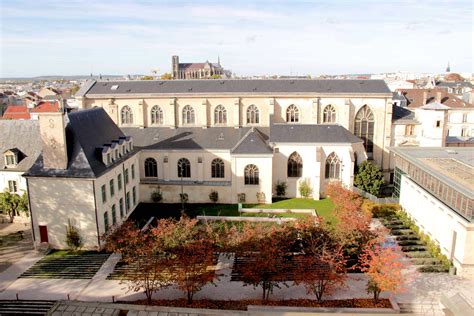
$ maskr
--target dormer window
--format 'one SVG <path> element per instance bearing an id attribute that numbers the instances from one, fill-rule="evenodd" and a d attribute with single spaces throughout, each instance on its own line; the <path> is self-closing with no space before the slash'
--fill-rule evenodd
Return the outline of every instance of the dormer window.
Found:
<path id="1" fill-rule="evenodd" d="M 12 150 L 8 150 L 4 153 L 5 165 L 8 168 L 13 168 L 17 166 L 18 162 L 18 157 L 17 153 Z"/>

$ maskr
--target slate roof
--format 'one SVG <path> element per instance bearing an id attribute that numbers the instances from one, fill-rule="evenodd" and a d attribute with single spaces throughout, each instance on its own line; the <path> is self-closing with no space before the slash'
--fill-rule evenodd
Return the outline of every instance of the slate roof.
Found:
<path id="1" fill-rule="evenodd" d="M 25 176 L 52 177 L 92 178 L 99 176 L 110 168 L 130 157 L 134 152 L 117 161 L 112 165 L 107 167 L 102 161 L 101 147 L 105 144 L 109 144 L 113 141 L 125 136 L 105 111 L 101 108 L 91 108 L 93 109 L 84 110 L 71 113 L 66 116 L 66 133 L 68 157 L 68 168 L 64 170 L 46 169 L 43 166 L 43 159 L 42 154 Z"/>
<path id="2" fill-rule="evenodd" d="M 360 138 L 354 135 L 342 126 L 334 124 L 323 124 L 319 125 L 301 124 L 273 123 L 270 128 L 270 142 L 277 143 L 357 143 L 364 142 Z"/>
<path id="3" fill-rule="evenodd" d="M 419 123 L 415 118 L 415 113 L 411 110 L 405 107 L 398 106 L 393 104 L 392 109 L 392 119 L 393 123 L 398 124 L 402 124 L 413 123 L 417 124 Z"/>
<path id="4" fill-rule="evenodd" d="M 22 172 L 28 170 L 33 164 L 42 151 L 39 130 L 39 125 L 38 121 L 24 120 L 0 120 L 0 153 L 3 157 L 0 157 L 0 171 L 17 171 Z M 5 160 L 2 154 L 8 150 L 18 150 L 18 154 L 19 162 L 16 168 L 11 168 L 5 169 Z"/>
<path id="5" fill-rule="evenodd" d="M 317 94 L 374 94 L 386 96 L 392 96 L 392 94 L 383 80 L 322 80 L 296 79 L 244 80 L 234 80 L 207 79 L 203 80 L 161 80 L 117 81 L 96 81 L 85 85 L 80 89 L 76 95 L 89 97 L 131 95 L 156 96 L 199 95 L 219 94 L 223 95 L 227 94 L 232 95 L 236 94 L 243 95 L 277 95 L 282 94 L 286 95 Z M 111 90 L 112 86 L 118 86 L 116 90 Z"/>
<path id="6" fill-rule="evenodd" d="M 467 81 L 457 82 L 452 82 L 440 81 L 442 82 L 437 82 L 436 85 L 438 87 L 467 87 L 471 88 L 473 87 L 472 83 Z"/>
<path id="7" fill-rule="evenodd" d="M 251 130 L 251 128 L 215 127 L 205 129 L 197 127 L 191 128 L 180 128 L 172 129 L 168 127 L 151 127 L 143 129 L 142 128 L 122 128 L 122 131 L 133 138 L 134 145 L 143 149 L 164 150 L 205 150 L 209 149 L 218 150 L 232 150 Z M 260 133 L 264 135 L 269 132 L 269 128 L 258 128 Z"/>
<path id="8" fill-rule="evenodd" d="M 269 137 L 256 128 L 251 128 L 240 142 L 230 151 L 234 154 L 272 154 L 273 152 L 272 147 L 271 149 L 267 142 Z"/>

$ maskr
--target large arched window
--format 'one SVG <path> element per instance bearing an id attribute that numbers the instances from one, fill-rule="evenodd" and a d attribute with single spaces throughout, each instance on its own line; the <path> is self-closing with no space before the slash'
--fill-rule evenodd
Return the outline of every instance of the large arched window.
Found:
<path id="1" fill-rule="evenodd" d="M 323 114 L 323 122 L 326 123 L 335 123 L 336 121 L 336 112 L 335 108 L 331 105 L 327 105 L 324 109 Z"/>
<path id="2" fill-rule="evenodd" d="M 290 177 L 301 177 L 302 175 L 302 171 L 303 165 L 301 156 L 296 152 L 294 152 L 289 156 L 287 164 L 287 176 Z"/>
<path id="3" fill-rule="evenodd" d="M 294 105 L 290 105 L 287 109 L 286 114 L 286 121 L 289 122 L 299 122 L 299 111 L 298 107 Z"/>
<path id="4" fill-rule="evenodd" d="M 185 158 L 180 158 L 182 159 L 179 159 L 177 164 L 178 172 L 178 177 L 189 178 L 191 177 L 191 169 L 190 162 L 189 160 Z"/>
<path id="5" fill-rule="evenodd" d="M 354 134 L 359 137 L 364 141 L 364 146 L 366 151 L 369 158 L 373 158 L 373 149 L 374 127 L 374 117 L 373 113 L 367 105 L 364 105 L 357 113 L 355 118 L 354 129 Z"/>
<path id="6" fill-rule="evenodd" d="M 223 160 L 217 158 L 213 160 L 211 164 L 211 177 L 214 178 L 224 178 L 225 175 L 224 170 L 224 164 Z"/>
<path id="7" fill-rule="evenodd" d="M 158 106 L 156 105 L 152 107 L 151 112 L 151 124 L 159 124 L 159 125 L 163 124 L 163 113 L 162 109 Z"/>
<path id="8" fill-rule="evenodd" d="M 127 106 L 122 107 L 121 112 L 121 123 L 124 124 L 133 124 L 133 113 L 130 107 L 126 105 Z"/>
<path id="9" fill-rule="evenodd" d="M 250 105 L 247 109 L 247 124 L 258 124 L 259 122 L 259 109 L 254 105 Z"/>
<path id="10" fill-rule="evenodd" d="M 145 177 L 157 177 L 158 175 L 157 167 L 157 163 L 155 159 L 153 158 L 147 158 L 144 163 L 145 175 Z"/>
<path id="11" fill-rule="evenodd" d="M 214 120 L 215 124 L 226 124 L 227 122 L 227 112 L 225 107 L 221 105 L 219 105 L 215 108 L 214 115 Z"/>
<path id="12" fill-rule="evenodd" d="M 325 178 L 328 179 L 340 179 L 341 169 L 341 162 L 338 156 L 333 152 L 327 157 L 326 161 Z"/>
<path id="13" fill-rule="evenodd" d="M 183 124 L 194 124 L 195 122 L 195 114 L 194 110 L 191 106 L 187 105 L 183 108 L 182 113 L 182 118 Z"/>
<path id="14" fill-rule="evenodd" d="M 259 174 L 258 167 L 252 164 L 246 166 L 244 172 L 245 184 L 248 185 L 258 185 L 259 183 Z"/>

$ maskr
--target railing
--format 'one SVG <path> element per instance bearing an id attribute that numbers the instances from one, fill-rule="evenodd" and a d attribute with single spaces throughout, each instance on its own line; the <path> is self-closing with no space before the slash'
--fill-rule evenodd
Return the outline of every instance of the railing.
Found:
<path id="1" fill-rule="evenodd" d="M 357 193 L 363 197 L 368 199 L 373 202 L 384 204 L 397 203 L 399 202 L 399 199 L 393 197 L 379 198 L 369 193 L 354 186 L 352 189 L 353 191 Z"/>

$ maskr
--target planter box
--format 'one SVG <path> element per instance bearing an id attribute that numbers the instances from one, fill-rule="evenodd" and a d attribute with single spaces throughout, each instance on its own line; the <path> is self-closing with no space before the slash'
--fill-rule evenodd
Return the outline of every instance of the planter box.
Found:
<path id="1" fill-rule="evenodd" d="M 298 219 L 294 218 L 278 218 L 258 217 L 254 217 L 234 216 L 197 216 L 196 218 L 200 221 L 238 221 L 259 222 L 281 222 L 294 221 Z"/>

